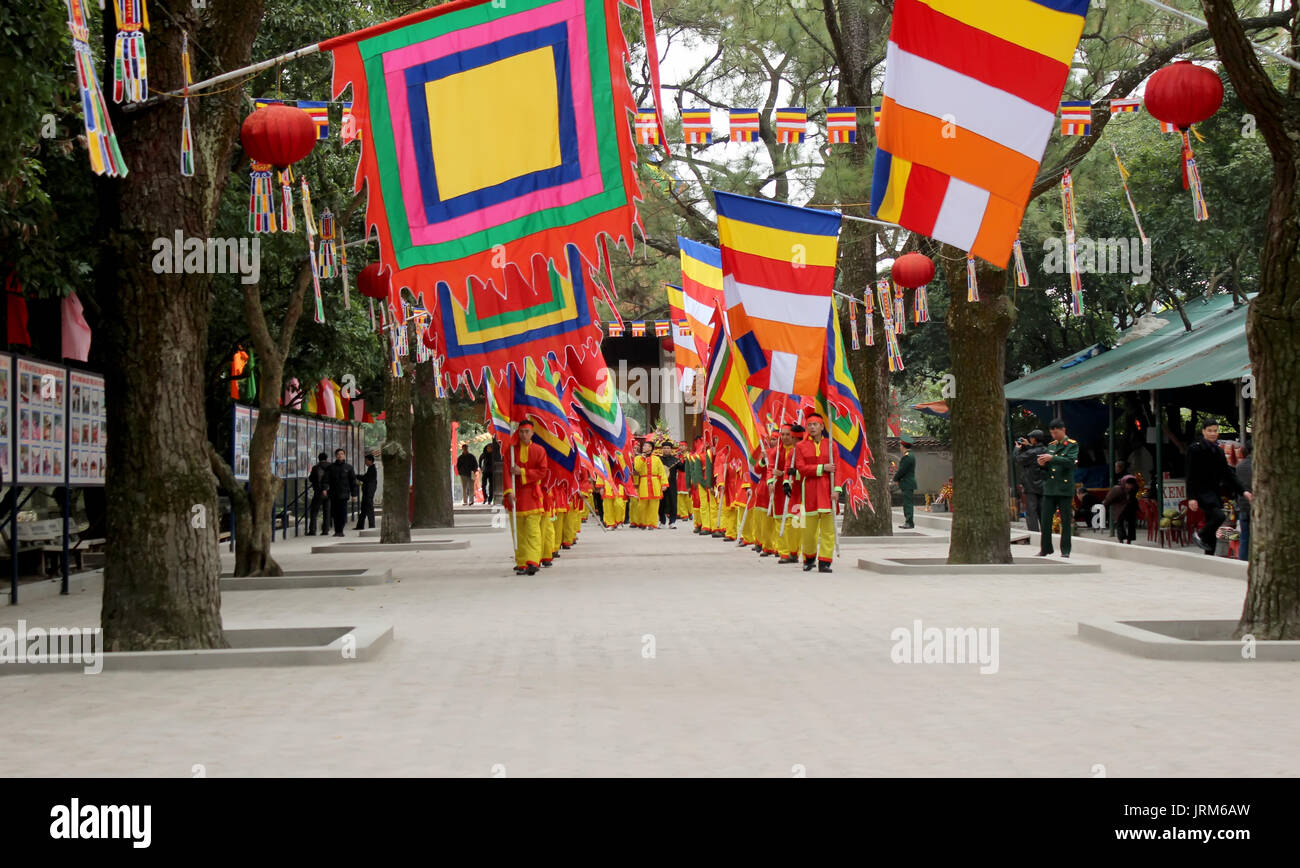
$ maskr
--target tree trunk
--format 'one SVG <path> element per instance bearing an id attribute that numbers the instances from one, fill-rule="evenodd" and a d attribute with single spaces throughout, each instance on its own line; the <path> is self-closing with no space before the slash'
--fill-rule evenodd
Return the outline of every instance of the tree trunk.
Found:
<path id="1" fill-rule="evenodd" d="M 1004 380 L 1006 340 L 1015 321 L 1015 308 L 1007 293 L 1008 272 L 977 259 L 979 302 L 967 302 L 966 254 L 946 244 L 941 249 L 950 302 L 946 321 L 956 390 L 950 403 L 951 415 L 953 475 L 953 516 L 948 563 L 955 564 L 1011 564 L 1007 471 L 1007 437 Z"/>
<path id="2" fill-rule="evenodd" d="M 279 405 L 280 392 L 278 378 L 264 376 L 260 385 L 258 418 L 250 439 L 249 456 L 249 488 L 247 502 L 250 521 L 250 532 L 243 537 L 236 536 L 236 576 L 281 576 L 284 572 L 270 553 L 274 537 L 275 502 L 283 486 L 283 480 L 275 476 L 273 470 L 274 451 L 282 414 Z"/>
<path id="3" fill-rule="evenodd" d="M 415 487 L 412 527 L 454 527 L 454 520 L 451 471 L 451 431 L 450 408 L 447 398 L 437 398 L 433 364 L 422 364 L 416 368 L 413 402 L 414 414 L 413 449 L 414 479 Z"/>
<path id="4" fill-rule="evenodd" d="M 1275 640 L 1300 640 L 1300 478 L 1300 299 L 1300 144 L 1300 75 L 1292 69 L 1285 91 L 1279 91 L 1253 51 L 1233 5 L 1227 0 L 1203 0 L 1207 21 L 1220 59 L 1240 98 L 1255 118 L 1274 160 L 1274 184 L 1268 210 L 1268 229 L 1262 252 L 1258 295 L 1253 299 L 1247 319 L 1247 338 L 1254 380 L 1253 461 L 1255 465 L 1247 593 L 1236 635 Z M 1300 32 L 1300 18 L 1290 23 L 1292 46 Z"/>
<path id="5" fill-rule="evenodd" d="M 403 368 L 404 377 L 394 378 L 390 371 L 387 384 L 385 405 L 386 425 L 386 437 L 382 447 L 384 483 L 383 500 L 383 513 L 380 538 L 382 543 L 405 543 L 410 541 L 410 513 L 412 425 L 411 401 L 412 397 L 413 359 L 409 358 Z"/>
<path id="6" fill-rule="evenodd" d="M 99 223 L 105 233 L 96 295 L 105 302 L 100 337 L 108 346 L 107 357 L 122 360 L 105 371 L 108 407 L 106 556 L 101 617 L 106 650 L 127 651 L 226 647 L 220 612 L 217 492 L 207 453 L 203 369 L 209 312 L 210 275 L 169 273 L 154 247 L 154 239 L 207 238 L 212 231 L 231 164 L 230 156 L 241 116 L 239 90 L 205 96 L 192 124 L 196 148 L 196 174 L 186 179 L 175 170 L 181 122 L 180 106 L 170 99 L 126 115 L 110 102 L 109 110 L 129 173 L 124 179 L 98 179 Z M 181 26 L 189 27 L 208 57 L 218 57 L 225 69 L 246 64 L 262 14 L 262 0 L 249 0 L 206 9 L 203 28 L 188 3 L 171 15 L 156 16 L 149 38 L 151 78 L 159 83 L 180 82 Z M 115 27 L 111 10 L 103 14 L 104 44 L 111 58 Z M 201 60 L 196 77 L 210 72 Z"/>

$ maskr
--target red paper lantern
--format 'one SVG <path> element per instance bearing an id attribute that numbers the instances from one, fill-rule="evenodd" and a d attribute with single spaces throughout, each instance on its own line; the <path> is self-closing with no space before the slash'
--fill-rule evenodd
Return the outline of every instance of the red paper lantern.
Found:
<path id="1" fill-rule="evenodd" d="M 244 150 L 253 161 L 269 164 L 280 170 L 306 157 L 314 148 L 317 138 L 317 130 L 311 116 L 301 109 L 281 104 L 272 104 L 261 108 L 246 117 L 241 127 L 241 140 Z"/>
<path id="2" fill-rule="evenodd" d="M 670 337 L 666 337 L 661 340 L 661 347 L 664 352 L 671 353 L 675 351 L 675 343 L 674 339 Z"/>
<path id="3" fill-rule="evenodd" d="M 357 276 L 357 285 L 362 295 L 368 298 L 383 300 L 388 298 L 391 280 L 391 272 L 385 269 L 378 263 L 371 263 L 363 268 Z"/>
<path id="4" fill-rule="evenodd" d="M 895 260 L 892 267 L 892 274 L 895 284 L 907 288 L 919 287 L 928 284 L 933 278 L 935 274 L 935 265 L 929 257 L 921 253 L 913 252 L 904 255 Z"/>
<path id="5" fill-rule="evenodd" d="M 1224 96 L 1223 84 L 1217 75 L 1209 68 L 1197 66 L 1188 61 L 1180 61 L 1162 68 L 1151 77 L 1146 86 L 1144 104 L 1151 115 L 1162 122 L 1169 123 L 1184 131 L 1214 115 L 1221 106 Z"/>

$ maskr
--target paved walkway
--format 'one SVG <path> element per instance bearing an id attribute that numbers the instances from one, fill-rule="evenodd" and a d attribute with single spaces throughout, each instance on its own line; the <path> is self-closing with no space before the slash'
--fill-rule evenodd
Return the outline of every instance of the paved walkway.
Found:
<path id="1" fill-rule="evenodd" d="M 509 569 L 507 533 L 468 535 L 468 551 L 312 556 L 309 537 L 276 545 L 285 567 L 391 566 L 401 581 L 376 587 L 229 593 L 222 599 L 226 626 L 336 624 L 379 619 L 395 624 L 397 638 L 375 661 L 337 666 L 224 671 L 0 676 L 0 706 L 11 723 L 0 743 L 0 769 L 7 775 L 190 776 L 199 764 L 208 776 L 446 775 L 505 776 L 770 776 L 913 775 L 1092 775 L 1099 764 L 1108 776 L 1300 775 L 1296 671 L 1290 664 L 1152 662 L 1081 642 L 1074 634 L 1080 618 L 1236 618 L 1244 595 L 1242 581 L 1101 560 L 1101 575 L 926 578 L 879 576 L 855 569 L 850 549 L 831 575 L 808 574 L 683 530 L 604 532 L 588 523 L 576 548 L 535 578 L 516 578 Z M 981 675 L 975 665 L 891 663 L 891 632 L 918 619 L 926 626 L 999 628 L 998 674 Z M 0 609 L 0 626 L 94 625 L 99 615 L 98 585 L 73 594 Z M 943 555 L 945 545 L 891 549 L 910 556 Z"/>

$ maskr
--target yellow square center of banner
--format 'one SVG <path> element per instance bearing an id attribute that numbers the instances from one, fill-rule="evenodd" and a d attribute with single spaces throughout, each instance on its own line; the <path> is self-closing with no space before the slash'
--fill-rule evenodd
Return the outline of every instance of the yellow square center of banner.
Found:
<path id="1" fill-rule="evenodd" d="M 553 48 L 543 47 L 425 84 L 433 162 L 440 198 L 445 200 L 560 165 L 559 114 Z"/>

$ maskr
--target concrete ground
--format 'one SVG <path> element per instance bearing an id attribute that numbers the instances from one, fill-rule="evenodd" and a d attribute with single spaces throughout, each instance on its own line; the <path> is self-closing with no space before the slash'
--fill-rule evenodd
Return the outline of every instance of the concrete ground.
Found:
<path id="1" fill-rule="evenodd" d="M 222 600 L 226 626 L 347 624 L 359 619 L 394 623 L 396 640 L 373 661 L 339 666 L 220 671 L 0 676 L 0 704 L 11 724 L 0 744 L 0 771 L 9 776 L 559 776 L 1063 776 L 1072 777 L 1300 775 L 1300 701 L 1293 664 L 1155 662 L 1081 642 L 1075 621 L 1090 618 L 1236 618 L 1245 592 L 1242 581 L 1102 559 L 1100 575 L 891 578 L 853 568 L 859 548 L 846 548 L 831 575 L 813 574 L 680 529 L 604 532 L 588 523 L 576 548 L 535 578 L 513 576 L 507 532 L 474 534 L 466 551 L 311 556 L 308 537 L 276 544 L 284 567 L 391 567 L 399 580 L 384 586 L 228 593 Z M 891 632 L 919 621 L 926 627 L 996 627 L 1000 640 L 996 675 L 966 663 L 895 664 Z M 98 622 L 99 584 L 92 580 L 72 594 L 0 608 L 0 626 L 93 626 Z M 945 553 L 942 540 L 934 546 L 872 547 L 872 551 L 913 557 Z"/>

